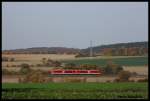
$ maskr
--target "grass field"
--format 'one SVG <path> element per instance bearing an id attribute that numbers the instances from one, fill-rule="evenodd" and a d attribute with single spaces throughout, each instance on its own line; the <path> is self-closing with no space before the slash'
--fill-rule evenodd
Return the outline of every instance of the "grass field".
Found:
<path id="1" fill-rule="evenodd" d="M 107 99 L 134 98 L 147 99 L 148 97 L 148 83 L 59 83 L 33 84 L 27 84 L 3 83 L 2 86 L 2 99 L 15 99 L 19 98 L 28 99 L 35 99 L 33 98 L 40 99 Z"/>
<path id="2" fill-rule="evenodd" d="M 68 63 L 83 64 L 93 64 L 101 66 L 105 66 L 107 64 L 108 60 L 110 60 L 117 64 L 125 66 L 139 66 L 148 65 L 148 57 L 132 57 L 126 58 L 127 57 L 123 58 L 105 58 L 91 59 L 85 59 L 71 60 L 66 60 L 62 62 Z"/>

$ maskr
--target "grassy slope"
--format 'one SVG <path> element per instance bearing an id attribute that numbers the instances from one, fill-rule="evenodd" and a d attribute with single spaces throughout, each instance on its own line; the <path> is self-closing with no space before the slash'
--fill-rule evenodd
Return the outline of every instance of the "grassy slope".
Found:
<path id="1" fill-rule="evenodd" d="M 2 94 L 2 99 L 19 99 L 17 98 L 24 99 L 111 99 L 130 98 L 138 98 L 143 99 L 148 98 L 148 83 L 57 83 L 39 84 L 9 84 L 3 83 L 2 86 L 3 89 Z M 32 89 L 35 88 L 37 89 Z"/>
<path id="2" fill-rule="evenodd" d="M 35 83 L 37 84 L 31 83 L 26 84 L 20 83 L 2 83 L 2 87 L 3 89 L 7 88 L 5 89 L 14 88 L 39 88 L 54 89 L 78 89 L 82 90 L 83 89 L 134 89 L 134 88 L 146 90 L 148 86 L 148 84 L 146 83 L 131 83 L 133 82 L 129 83 L 130 82 L 126 83 L 49 83 L 41 84 Z"/>

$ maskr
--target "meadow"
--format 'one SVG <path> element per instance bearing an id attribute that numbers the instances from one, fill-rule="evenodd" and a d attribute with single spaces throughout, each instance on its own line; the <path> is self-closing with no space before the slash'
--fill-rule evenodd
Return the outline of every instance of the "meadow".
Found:
<path id="1" fill-rule="evenodd" d="M 126 57 L 122 58 L 124 57 L 118 58 L 120 57 L 116 58 L 110 58 L 112 57 L 108 58 L 93 58 L 89 59 L 91 58 L 87 59 L 83 59 L 71 60 L 65 60 L 62 62 L 69 63 L 73 63 L 78 65 L 81 64 L 91 64 L 95 65 L 93 64 L 100 66 L 104 66 L 108 63 L 107 62 L 111 60 L 112 62 L 118 64 L 118 65 L 129 66 L 143 66 L 148 65 L 148 57 L 144 56 L 146 57 L 127 57 L 129 58 Z"/>
<path id="2" fill-rule="evenodd" d="M 147 99 L 148 97 L 148 83 L 138 83 L 128 82 L 126 83 L 55 83 L 31 84 L 33 83 L 25 84 L 7 83 L 3 83 L 2 86 L 2 99 L 35 99 L 33 98 L 40 99 L 120 99 L 124 98 L 131 99 L 129 98 L 143 99 Z"/>

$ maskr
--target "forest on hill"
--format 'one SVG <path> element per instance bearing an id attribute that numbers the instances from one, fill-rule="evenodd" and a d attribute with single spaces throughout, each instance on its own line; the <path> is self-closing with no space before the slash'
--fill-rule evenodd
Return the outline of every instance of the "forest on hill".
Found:
<path id="1" fill-rule="evenodd" d="M 122 43 L 112 44 L 106 45 L 96 46 L 92 48 L 93 52 L 93 54 L 98 55 L 111 55 L 109 56 L 116 55 L 128 55 L 126 56 L 131 55 L 147 55 L 148 53 L 148 42 L 146 41 L 142 42 L 138 42 Z M 81 50 L 81 53 L 84 54 L 89 54 L 90 48 L 91 47 Z"/>
<path id="2" fill-rule="evenodd" d="M 142 42 L 137 42 L 121 43 L 105 45 L 96 46 L 92 47 L 93 53 L 95 55 L 117 55 L 115 56 L 120 55 L 147 55 L 148 53 L 148 42 L 146 41 Z M 33 48 L 20 49 L 8 50 L 3 50 L 2 53 L 7 54 L 20 54 L 18 53 L 23 54 L 79 54 L 79 56 L 86 55 L 84 56 L 88 56 L 90 52 L 90 47 L 85 49 L 70 48 L 62 47 L 35 47 Z"/>

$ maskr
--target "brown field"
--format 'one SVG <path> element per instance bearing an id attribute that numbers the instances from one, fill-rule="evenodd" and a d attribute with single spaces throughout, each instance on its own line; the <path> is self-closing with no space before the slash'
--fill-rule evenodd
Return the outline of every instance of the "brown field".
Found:
<path id="1" fill-rule="evenodd" d="M 148 75 L 148 66 L 126 66 L 122 67 L 125 68 L 123 69 L 131 72 L 135 72 L 141 75 Z"/>
<path id="2" fill-rule="evenodd" d="M 13 75 L 15 76 L 4 75 L 6 76 L 2 76 L 2 83 L 18 83 L 19 81 L 19 77 L 16 75 L 17 76 Z"/>
<path id="3" fill-rule="evenodd" d="M 55 60 L 62 60 L 71 59 L 75 59 L 75 57 L 74 56 L 76 55 L 70 55 L 64 54 L 60 55 L 62 54 L 12 54 L 10 55 L 2 54 L 2 56 L 7 57 L 13 58 L 11 57 L 15 58 L 15 61 L 13 62 L 8 61 L 10 62 L 2 62 L 2 67 L 6 67 L 6 65 L 10 65 L 8 66 L 15 65 L 19 65 L 23 63 L 26 63 L 30 65 L 35 65 L 40 64 L 43 62 L 41 61 L 42 59 L 43 58 Z"/>
<path id="4" fill-rule="evenodd" d="M 112 82 L 117 78 L 114 76 L 101 76 L 99 77 L 86 77 L 86 82 L 109 82 L 107 81 Z M 15 76 L 10 76 L 6 75 L 2 77 L 2 83 L 19 83 L 19 77 L 14 75 Z M 65 78 L 66 77 L 53 77 L 53 82 L 63 82 Z M 148 76 L 144 76 L 142 77 L 131 77 L 130 80 L 138 81 L 138 80 L 146 78 Z M 81 80 L 85 78 L 83 77 L 74 77 L 77 79 L 81 79 Z M 48 77 L 44 77 L 48 79 L 50 78 Z M 71 78 L 74 78 L 72 76 Z"/>
<path id="5" fill-rule="evenodd" d="M 37 69 L 41 70 L 46 71 L 53 69 L 55 67 L 30 67 L 34 70 L 39 70 Z M 22 68 L 20 67 L 2 67 L 2 69 L 7 69 L 11 71 L 18 71 Z"/>
<path id="6" fill-rule="evenodd" d="M 70 59 L 74 59 L 75 57 L 74 58 L 75 55 L 60 54 L 12 54 L 10 55 L 2 54 L 2 56 L 10 57 L 14 57 L 16 60 L 17 61 L 32 61 L 30 60 L 35 61 L 39 61 L 43 58 L 48 58 L 54 60 L 61 60 Z"/>
<path id="7" fill-rule="evenodd" d="M 88 58 L 93 59 L 97 59 L 98 58 L 105 59 L 109 58 L 107 59 L 112 58 L 126 58 L 124 57 L 128 58 L 132 57 L 134 56 L 102 56 L 92 57 L 87 57 L 75 58 L 75 55 L 61 54 L 9 54 L 11 55 L 2 54 L 2 56 L 10 57 L 14 57 L 16 61 L 19 61 L 17 62 L 21 61 L 22 63 L 22 61 L 27 62 L 32 61 L 36 62 L 37 61 L 41 61 L 42 58 L 48 58 L 54 60 L 72 60 L 77 59 L 75 60 L 80 59 L 78 60 L 83 59 L 90 59 Z M 135 56 L 134 57 L 143 57 L 141 56 Z"/>

